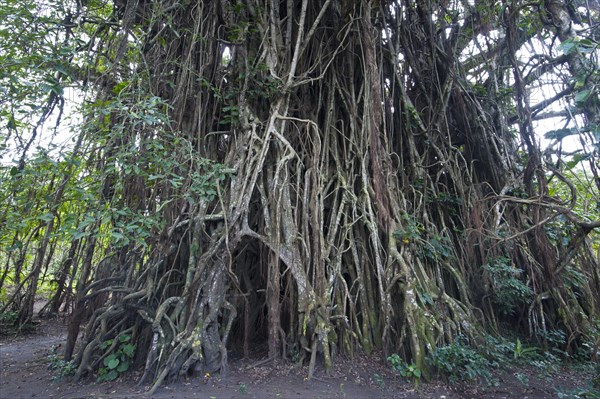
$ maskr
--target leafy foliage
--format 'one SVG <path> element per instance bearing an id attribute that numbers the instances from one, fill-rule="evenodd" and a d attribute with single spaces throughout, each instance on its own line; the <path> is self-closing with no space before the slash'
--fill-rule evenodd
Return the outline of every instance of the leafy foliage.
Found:
<path id="1" fill-rule="evenodd" d="M 452 381 L 472 381 L 482 379 L 490 384 L 494 383 L 494 378 L 491 370 L 493 363 L 472 347 L 467 344 L 464 337 L 459 337 L 455 342 L 449 345 L 436 348 L 428 357 L 428 363 L 432 366 L 439 372 L 448 377 Z"/>
<path id="2" fill-rule="evenodd" d="M 418 384 L 422 376 L 422 372 L 417 365 L 413 363 L 409 364 L 405 362 L 400 358 L 398 354 L 393 354 L 387 358 L 387 359 L 394 372 L 402 376 L 411 380 L 414 380 L 415 384 Z"/>
<path id="3" fill-rule="evenodd" d="M 492 286 L 492 297 L 494 302 L 498 307 L 501 313 L 508 315 L 513 314 L 515 310 L 519 308 L 521 304 L 529 304 L 533 297 L 533 292 L 530 286 L 519 277 L 523 275 L 523 270 L 515 268 L 511 263 L 511 259 L 506 257 L 498 257 L 483 265 L 482 269 L 489 274 Z"/>
<path id="4" fill-rule="evenodd" d="M 4 312 L 0 313 L 0 329 L 3 333 L 7 333 L 13 325 L 18 316 L 18 313 L 13 311 L 7 311 L 9 312 Z"/>
<path id="5" fill-rule="evenodd" d="M 77 368 L 74 361 L 66 361 L 62 358 L 54 351 L 48 358 L 49 360 L 48 368 L 54 372 L 54 381 L 58 383 L 58 382 L 62 382 L 65 378 L 71 378 L 75 373 Z"/>
<path id="6" fill-rule="evenodd" d="M 103 367 L 99 367 L 97 382 L 111 381 L 115 380 L 122 374 L 128 371 L 135 353 L 135 345 L 130 343 L 131 337 L 130 335 L 119 335 L 115 340 L 105 340 L 99 348 L 103 350 L 111 350 L 111 353 L 102 360 Z"/>

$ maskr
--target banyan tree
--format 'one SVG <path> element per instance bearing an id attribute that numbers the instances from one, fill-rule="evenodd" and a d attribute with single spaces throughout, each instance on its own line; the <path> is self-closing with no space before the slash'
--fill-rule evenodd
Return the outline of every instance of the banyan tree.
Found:
<path id="1" fill-rule="evenodd" d="M 65 359 L 75 359 L 80 377 L 97 371 L 127 341 L 136 352 L 130 355 L 144 372 L 141 382 L 155 387 L 189 373 L 227 373 L 229 352 L 250 356 L 251 348 L 262 347 L 270 360 L 294 359 L 308 365 L 311 378 L 318 361 L 329 370 L 337 357 L 378 350 L 397 354 L 426 371 L 426 355 L 461 336 L 473 343 L 508 326 L 536 340 L 557 329 L 565 333 L 565 350 L 572 350 L 591 335 L 600 314 L 600 273 L 591 238 L 600 223 L 576 211 L 582 193 L 568 177 L 558 143 L 568 135 L 588 144 L 571 162 L 579 162 L 596 181 L 588 190 L 598 194 L 597 156 L 598 102 L 598 2 L 546 0 L 527 2 L 514 1 L 195 0 L 62 1 L 56 43 L 73 50 L 61 55 L 61 68 L 50 65 L 56 86 L 75 87 L 81 118 L 71 144 L 37 186 L 19 186 L 31 168 L 31 141 L 22 140 L 13 166 L 5 168 L 3 220 L 8 251 L 2 257 L 4 275 L 18 266 L 15 293 L 4 307 L 17 306 L 21 324 L 32 318 L 34 295 L 41 277 L 53 272 L 58 287 L 44 311 L 70 309 Z M 7 136 L 34 137 L 55 107 L 63 111 L 65 91 L 47 91 L 41 119 L 28 125 L 9 124 Z M 33 209 L 42 215 L 24 225 L 12 216 L 25 206 L 18 198 L 37 192 L 47 195 Z M 542 148 L 539 136 L 544 133 L 555 142 Z"/>

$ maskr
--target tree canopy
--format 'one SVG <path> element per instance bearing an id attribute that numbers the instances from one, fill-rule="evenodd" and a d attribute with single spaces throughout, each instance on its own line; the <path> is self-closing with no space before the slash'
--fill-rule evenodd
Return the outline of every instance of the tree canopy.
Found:
<path id="1" fill-rule="evenodd" d="M 36 294 L 50 290 L 43 314 L 70 311 L 65 358 L 76 360 L 78 377 L 94 372 L 110 380 L 134 365 L 144 369 L 142 381 L 154 386 L 192 372 L 227 372 L 227 352 L 236 351 L 248 357 L 250 345 L 264 344 L 271 360 L 291 358 L 309 363 L 309 378 L 320 358 L 329 369 L 338 353 L 350 357 L 355 351 L 397 353 L 427 373 L 426 355 L 460 337 L 475 342 L 509 327 L 540 342 L 556 330 L 565 337 L 565 350 L 572 351 L 600 336 L 599 218 L 600 82 L 597 1 L 431 0 L 426 1 L 270 0 L 67 0 L 5 1 L 0 7 L 1 170 L 0 201 L 0 311 L 14 311 L 18 327 L 31 322 Z"/>

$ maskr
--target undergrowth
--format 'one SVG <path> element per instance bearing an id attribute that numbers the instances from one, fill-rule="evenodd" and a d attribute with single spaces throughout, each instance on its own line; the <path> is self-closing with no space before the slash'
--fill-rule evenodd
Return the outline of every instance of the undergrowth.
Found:
<path id="1" fill-rule="evenodd" d="M 14 327 L 15 320 L 17 319 L 18 313 L 11 311 L 4 312 L 0 312 L 0 335 L 7 335 Z"/>
<path id="2" fill-rule="evenodd" d="M 55 347 L 52 352 L 48 357 L 49 362 L 48 369 L 53 371 L 54 378 L 54 382 L 58 383 L 75 375 L 77 367 L 73 361 L 65 361 L 62 356 L 57 354 L 57 348 Z"/>
<path id="3" fill-rule="evenodd" d="M 600 398 L 600 363 L 598 363 L 598 348 L 596 342 L 583 342 L 576 353 L 570 354 L 563 350 L 566 344 L 565 334 L 558 330 L 551 330 L 537 337 L 536 341 L 522 340 L 518 337 L 498 336 L 489 335 L 475 344 L 468 341 L 466 337 L 460 336 L 449 345 L 438 347 L 428 355 L 426 364 L 435 375 L 452 383 L 465 382 L 494 386 L 499 384 L 498 375 L 500 370 L 508 370 L 515 371 L 514 375 L 524 386 L 529 384 L 528 372 L 520 372 L 526 369 L 537 371 L 539 377 L 551 381 L 552 376 L 565 369 L 578 370 L 591 377 L 582 387 L 575 389 L 554 388 L 559 398 Z M 386 359 L 395 373 L 417 383 L 424 371 L 418 370 L 415 365 L 402 362 L 398 355 L 394 354 Z"/>

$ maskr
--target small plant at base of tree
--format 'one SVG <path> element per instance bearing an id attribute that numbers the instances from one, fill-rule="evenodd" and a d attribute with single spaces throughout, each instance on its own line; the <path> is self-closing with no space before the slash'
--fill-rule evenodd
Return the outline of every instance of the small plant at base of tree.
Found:
<path id="1" fill-rule="evenodd" d="M 0 312 L 0 329 L 1 331 L 0 335 L 6 335 L 14 328 L 14 324 L 18 317 L 18 313 L 13 311 L 7 311 L 5 312 Z"/>
<path id="2" fill-rule="evenodd" d="M 442 374 L 448 377 L 451 382 L 462 381 L 474 381 L 480 379 L 485 380 L 487 384 L 494 385 L 498 382 L 492 376 L 490 369 L 493 365 L 489 360 L 466 343 L 464 338 L 460 336 L 457 340 L 451 344 L 446 346 L 436 348 L 429 356 L 427 360 L 430 365 L 434 367 Z"/>
<path id="3" fill-rule="evenodd" d="M 501 256 L 490 260 L 490 261 L 482 266 L 483 271 L 488 277 L 491 283 L 492 293 L 492 300 L 498 308 L 500 313 L 506 315 L 512 315 L 521 305 L 530 303 L 533 297 L 533 292 L 528 282 L 524 280 L 523 275 L 524 271 L 512 265 L 512 260 L 508 257 Z"/>
<path id="4" fill-rule="evenodd" d="M 530 354 L 532 354 L 536 352 L 538 348 L 532 347 L 523 347 L 523 346 L 519 338 L 517 338 L 513 354 L 513 358 L 516 360 L 524 357 Z"/>
<path id="5" fill-rule="evenodd" d="M 135 353 L 135 346 L 128 341 L 132 340 L 130 335 L 125 334 L 118 336 L 117 346 L 114 352 L 104 358 L 103 363 L 104 367 L 100 367 L 97 380 L 98 382 L 113 381 L 119 377 L 123 373 L 129 370 L 130 363 Z M 113 345 L 114 341 L 111 339 L 102 343 L 99 349 L 110 349 Z"/>
<path id="6" fill-rule="evenodd" d="M 59 382 L 66 378 L 71 377 L 76 373 L 77 367 L 73 361 L 66 361 L 60 356 L 56 352 L 56 348 L 53 348 L 53 353 L 48 356 L 49 362 L 48 369 L 53 371 L 54 376 L 53 380 L 58 383 Z"/>
<path id="7" fill-rule="evenodd" d="M 409 364 L 405 362 L 400 358 L 398 354 L 393 354 L 387 358 L 394 372 L 408 379 L 412 380 L 415 384 L 417 387 L 423 374 L 416 364 L 413 363 Z"/>

